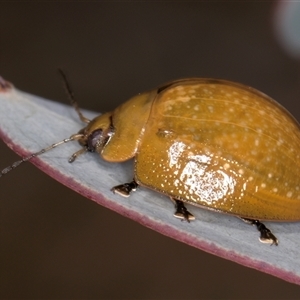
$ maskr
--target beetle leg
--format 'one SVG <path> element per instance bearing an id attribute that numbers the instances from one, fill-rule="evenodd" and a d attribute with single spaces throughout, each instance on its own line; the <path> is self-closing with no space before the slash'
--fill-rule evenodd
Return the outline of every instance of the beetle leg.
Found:
<path id="1" fill-rule="evenodd" d="M 241 218 L 243 221 L 249 224 L 257 227 L 257 229 L 260 233 L 260 241 L 263 243 L 268 243 L 272 245 L 275 244 L 277 247 L 278 243 L 278 240 L 272 233 L 264 224 L 257 220 L 249 219 L 245 218 Z"/>
<path id="2" fill-rule="evenodd" d="M 116 193 L 124 197 L 129 197 L 131 192 L 136 190 L 138 186 L 138 185 L 134 179 L 132 182 L 126 183 L 113 187 L 111 190 L 113 193 Z"/>
<path id="3" fill-rule="evenodd" d="M 171 198 L 175 203 L 175 211 L 174 215 L 175 217 L 180 219 L 184 221 L 191 222 L 189 221 L 195 220 L 195 217 L 188 211 L 183 202 L 183 201 L 172 198 Z"/>

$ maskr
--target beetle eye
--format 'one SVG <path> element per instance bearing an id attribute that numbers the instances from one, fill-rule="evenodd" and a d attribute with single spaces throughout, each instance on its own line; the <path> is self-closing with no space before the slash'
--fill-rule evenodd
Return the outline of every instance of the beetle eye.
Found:
<path id="1" fill-rule="evenodd" d="M 93 152 L 96 150 L 97 146 L 97 144 L 101 143 L 101 142 L 103 135 L 103 131 L 102 129 L 98 129 L 91 133 L 88 138 L 88 142 L 87 145 L 88 151 Z"/>

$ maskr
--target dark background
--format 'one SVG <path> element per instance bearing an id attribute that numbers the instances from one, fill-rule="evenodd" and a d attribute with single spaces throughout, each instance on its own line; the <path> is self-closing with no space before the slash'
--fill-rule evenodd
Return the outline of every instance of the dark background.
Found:
<path id="1" fill-rule="evenodd" d="M 64 103 L 68 102 L 56 71 L 58 66 L 66 70 L 81 107 L 103 112 L 113 108 L 135 94 L 155 87 L 169 80 L 192 76 L 222 78 L 247 84 L 265 92 L 281 103 L 300 120 L 299 100 L 300 92 L 300 80 L 299 63 L 284 51 L 275 36 L 273 24 L 274 2 L 185 2 L 134 2 L 0 3 L 0 74 L 22 90 Z M 276 278 L 205 253 L 161 235 L 92 202 L 61 185 L 28 163 L 1 179 L 0 195 L 1 215 L 1 275 L 0 298 L 5 299 L 54 299 L 149 298 L 164 299 L 168 298 L 231 299 L 300 299 L 300 287 Z M 16 160 L 17 156 L 1 143 L 1 169 Z"/>

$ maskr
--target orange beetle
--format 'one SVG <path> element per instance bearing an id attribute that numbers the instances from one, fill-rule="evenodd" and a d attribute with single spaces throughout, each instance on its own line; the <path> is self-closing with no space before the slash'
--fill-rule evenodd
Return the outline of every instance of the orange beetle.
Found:
<path id="1" fill-rule="evenodd" d="M 131 158 L 135 159 L 134 179 L 130 182 L 114 187 L 113 191 L 126 197 L 140 185 L 153 189 L 170 197 L 175 203 L 175 217 L 189 221 L 195 219 L 183 204 L 186 203 L 224 213 L 232 214 L 257 227 L 260 232 L 260 241 L 278 245 L 278 239 L 259 221 L 263 220 L 282 221 L 300 221 L 300 125 L 287 111 L 276 102 L 264 94 L 252 88 L 228 81 L 211 79 L 192 78 L 172 82 L 151 91 L 137 95 L 118 107 L 112 112 L 101 115 L 90 121 L 83 117 L 75 103 L 75 107 L 82 121 L 88 123 L 86 127 L 65 141 L 77 140 L 84 148 L 73 154 L 69 161 L 73 162 L 79 154 L 87 151 L 96 152 L 106 161 L 115 162 L 122 162 Z M 57 146 L 61 142 L 47 148 L 46 151 Z M 40 155 L 42 151 L 31 156 Z"/>

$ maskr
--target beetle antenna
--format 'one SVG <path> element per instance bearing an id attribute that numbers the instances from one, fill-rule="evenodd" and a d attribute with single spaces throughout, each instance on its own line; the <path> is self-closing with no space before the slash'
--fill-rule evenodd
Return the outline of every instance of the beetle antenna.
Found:
<path id="1" fill-rule="evenodd" d="M 15 162 L 11 165 L 7 167 L 1 171 L 0 176 L 1 177 L 11 171 L 17 167 L 21 164 L 30 160 L 35 157 L 40 155 L 63 144 L 67 143 L 71 141 L 78 140 L 84 137 L 84 135 L 82 134 L 74 134 L 68 138 L 51 145 L 51 146 L 46 147 L 35 153 L 33 153 Z M 75 159 L 73 154 L 69 160 L 69 162 L 73 162 Z"/>
<path id="2" fill-rule="evenodd" d="M 81 112 L 77 102 L 75 99 L 74 94 L 67 79 L 66 74 L 61 70 L 63 69 L 58 68 L 58 70 L 63 80 L 66 92 L 68 96 L 72 106 L 73 106 L 77 113 L 81 121 L 88 124 L 90 121 L 89 119 L 83 116 L 82 112 Z"/>

